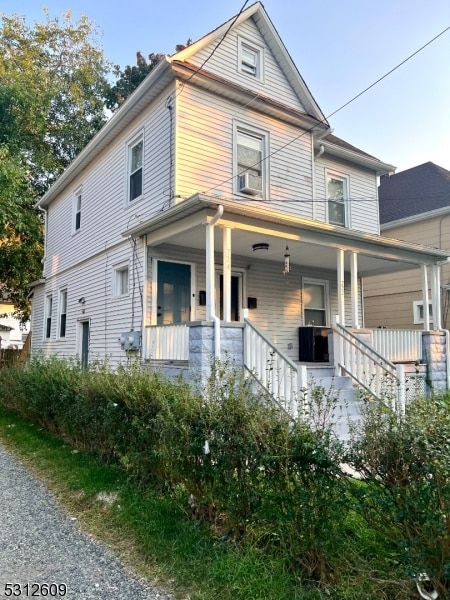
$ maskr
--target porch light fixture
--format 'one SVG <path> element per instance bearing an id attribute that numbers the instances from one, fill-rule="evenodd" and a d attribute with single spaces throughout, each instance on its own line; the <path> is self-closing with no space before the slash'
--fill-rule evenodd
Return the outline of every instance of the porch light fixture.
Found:
<path id="1" fill-rule="evenodd" d="M 269 244 L 264 242 L 260 243 L 256 243 L 252 245 L 253 252 L 254 251 L 262 251 L 260 250 L 267 251 L 269 248 Z"/>
<path id="2" fill-rule="evenodd" d="M 284 256 L 284 269 L 283 274 L 285 275 L 290 272 L 291 268 L 290 263 L 290 255 L 288 246 L 286 246 L 286 250 Z"/>

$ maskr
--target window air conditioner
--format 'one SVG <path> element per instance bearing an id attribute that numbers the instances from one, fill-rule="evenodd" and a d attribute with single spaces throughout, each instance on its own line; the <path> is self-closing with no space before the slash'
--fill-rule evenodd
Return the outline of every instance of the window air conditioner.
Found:
<path id="1" fill-rule="evenodd" d="M 238 176 L 238 186 L 239 192 L 251 195 L 258 195 L 262 193 L 262 177 L 251 173 L 245 173 Z"/>

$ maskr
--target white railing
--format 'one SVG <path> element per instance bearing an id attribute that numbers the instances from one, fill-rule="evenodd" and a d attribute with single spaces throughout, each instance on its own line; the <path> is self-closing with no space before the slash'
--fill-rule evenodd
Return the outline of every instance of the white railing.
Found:
<path id="1" fill-rule="evenodd" d="M 306 388 L 307 384 L 306 367 L 295 364 L 290 358 L 285 355 L 249 320 L 245 318 L 244 337 L 244 366 L 284 409 L 292 418 L 298 418 L 300 410 L 306 408 L 301 406 L 302 400 L 306 400 Z"/>
<path id="2" fill-rule="evenodd" d="M 376 399 L 385 402 L 387 401 L 392 408 L 403 415 L 405 408 L 405 378 L 403 365 L 395 365 L 344 327 L 337 323 L 333 327 L 333 343 L 334 361 L 336 369 L 344 375 L 348 375 L 364 390 Z"/>
<path id="3" fill-rule="evenodd" d="M 372 344 L 374 349 L 381 355 L 385 357 L 392 362 L 420 361 L 422 357 L 422 331 L 406 330 L 380 329 L 374 329 L 372 333 Z"/>
<path id="4" fill-rule="evenodd" d="M 184 324 L 177 324 L 175 325 L 164 325 L 150 326 L 146 328 L 146 340 L 145 357 L 148 359 L 161 360 L 181 360 L 185 361 L 189 360 L 189 328 Z"/>

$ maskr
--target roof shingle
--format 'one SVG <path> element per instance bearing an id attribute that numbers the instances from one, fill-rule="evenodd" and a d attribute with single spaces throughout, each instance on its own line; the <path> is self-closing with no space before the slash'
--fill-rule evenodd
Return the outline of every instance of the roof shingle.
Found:
<path id="1" fill-rule="evenodd" d="M 379 191 L 380 224 L 382 224 L 417 215 L 441 208 L 450 207 L 450 172 L 432 162 L 428 162 L 398 173 L 381 177 Z"/>

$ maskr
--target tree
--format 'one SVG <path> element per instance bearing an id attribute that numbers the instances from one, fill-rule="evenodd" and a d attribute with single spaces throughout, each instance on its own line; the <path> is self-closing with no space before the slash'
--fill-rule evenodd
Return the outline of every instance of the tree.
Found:
<path id="1" fill-rule="evenodd" d="M 106 76 L 111 68 L 97 42 L 97 33 L 92 22 L 83 16 L 74 24 L 70 12 L 65 13 L 61 21 L 57 18 L 51 20 L 46 11 L 44 23 L 35 22 L 33 28 L 27 25 L 24 17 L 2 15 L 0 28 L 0 283 L 2 288 L 15 303 L 18 314 L 25 320 L 28 316 L 28 308 L 26 283 L 38 278 L 41 272 L 42 242 L 42 222 L 34 207 L 35 203 L 102 126 L 106 120 L 104 99 L 108 87 Z"/>
<path id="2" fill-rule="evenodd" d="M 110 87 L 106 94 L 105 106 L 113 112 L 119 108 L 127 98 L 156 66 L 164 57 L 164 54 L 158 53 L 150 53 L 147 60 L 140 51 L 136 51 L 136 66 L 126 65 L 123 70 L 119 65 L 114 65 L 113 73 L 117 80 L 115 84 Z M 186 44 L 180 44 L 176 46 L 176 52 L 181 51 L 192 43 L 192 39 L 188 39 Z"/>

